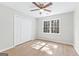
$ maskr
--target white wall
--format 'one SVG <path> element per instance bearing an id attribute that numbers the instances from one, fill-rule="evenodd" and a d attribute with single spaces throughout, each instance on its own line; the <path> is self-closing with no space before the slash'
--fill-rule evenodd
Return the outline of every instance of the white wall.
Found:
<path id="1" fill-rule="evenodd" d="M 9 48 L 13 47 L 13 14 L 12 10 L 8 8 L 1 5 L 0 6 L 0 51 L 3 51 Z"/>
<path id="2" fill-rule="evenodd" d="M 8 49 L 13 47 L 18 44 L 29 41 L 30 40 L 35 39 L 35 33 L 36 35 L 35 30 L 35 18 L 31 17 L 26 15 L 21 12 L 17 11 L 6 6 L 0 5 L 0 52 L 3 51 L 7 50 Z"/>
<path id="3" fill-rule="evenodd" d="M 75 8 L 75 12 L 74 17 L 75 15 L 74 20 L 74 47 L 77 53 L 79 54 L 79 5 Z"/>
<path id="4" fill-rule="evenodd" d="M 57 14 L 59 15 L 54 15 L 47 17 L 42 17 L 37 19 L 37 39 L 44 39 L 53 41 L 60 42 L 68 44 L 73 44 L 73 12 L 67 12 L 69 13 Z M 48 33 L 50 34 L 46 33 L 48 34 L 44 33 L 43 32 L 43 27 L 42 27 L 44 19 L 45 20 L 52 20 L 57 18 L 61 19 L 60 20 L 60 34 L 54 34 Z"/>
<path id="5" fill-rule="evenodd" d="M 15 15 L 14 18 L 14 22 L 15 26 L 14 27 L 15 31 L 14 32 L 15 35 L 14 38 L 15 36 L 14 43 L 16 45 L 26 42 L 30 40 L 35 39 L 35 19 L 31 17 L 27 16 L 19 15 Z"/>

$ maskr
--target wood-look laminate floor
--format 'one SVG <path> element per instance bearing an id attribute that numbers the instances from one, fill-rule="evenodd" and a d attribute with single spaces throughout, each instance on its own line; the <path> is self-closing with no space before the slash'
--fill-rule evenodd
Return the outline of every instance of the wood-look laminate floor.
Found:
<path id="1" fill-rule="evenodd" d="M 14 48 L 10 49 L 6 51 L 3 52 L 10 54 L 8 55 L 10 56 L 77 56 L 77 54 L 73 47 L 72 46 L 63 44 L 52 42 L 47 41 L 43 40 L 40 40 L 36 39 L 38 40 L 33 40 L 22 44 L 17 46 Z"/>

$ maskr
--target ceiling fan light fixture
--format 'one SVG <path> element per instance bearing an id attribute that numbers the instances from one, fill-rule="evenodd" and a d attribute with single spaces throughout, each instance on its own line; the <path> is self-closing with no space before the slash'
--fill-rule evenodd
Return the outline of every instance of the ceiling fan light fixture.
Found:
<path id="1" fill-rule="evenodd" d="M 40 12 L 44 12 L 44 9 L 40 9 Z"/>

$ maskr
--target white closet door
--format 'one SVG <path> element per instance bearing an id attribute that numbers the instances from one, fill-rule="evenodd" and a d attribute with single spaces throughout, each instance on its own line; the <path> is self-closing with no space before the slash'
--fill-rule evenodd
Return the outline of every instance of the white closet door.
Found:
<path id="1" fill-rule="evenodd" d="M 28 19 L 23 18 L 18 16 L 19 17 L 15 17 L 14 26 L 14 44 L 15 46 L 22 43 L 26 42 L 32 39 L 32 22 Z"/>
<path id="2" fill-rule="evenodd" d="M 21 40 L 22 44 L 24 42 L 26 42 L 32 39 L 32 31 L 31 22 L 27 21 L 29 22 L 25 21 L 24 21 L 21 26 Z"/>
<path id="3" fill-rule="evenodd" d="M 14 20 L 15 20 L 14 23 L 14 45 L 16 45 L 20 44 L 21 40 L 21 20 L 20 19 L 16 17 Z"/>

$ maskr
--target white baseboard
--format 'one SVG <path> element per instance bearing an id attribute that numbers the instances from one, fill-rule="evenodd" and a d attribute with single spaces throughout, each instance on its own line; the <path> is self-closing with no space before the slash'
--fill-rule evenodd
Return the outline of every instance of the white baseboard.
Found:
<path id="1" fill-rule="evenodd" d="M 79 55 L 79 52 L 75 46 L 74 47 L 74 48 L 77 54 Z"/>
<path id="2" fill-rule="evenodd" d="M 69 43 L 61 41 L 49 40 L 47 41 L 51 41 L 63 44 L 72 45 L 73 47 L 73 43 Z M 40 39 L 43 40 L 48 40 L 46 39 Z"/>
<path id="3" fill-rule="evenodd" d="M 72 45 L 74 44 L 66 42 L 62 41 L 55 41 L 51 40 L 54 42 L 65 44 L 74 46 Z"/>
<path id="4" fill-rule="evenodd" d="M 1 49 L 0 52 L 6 51 L 7 50 L 13 48 L 15 46 L 13 46 L 3 49 Z"/>

